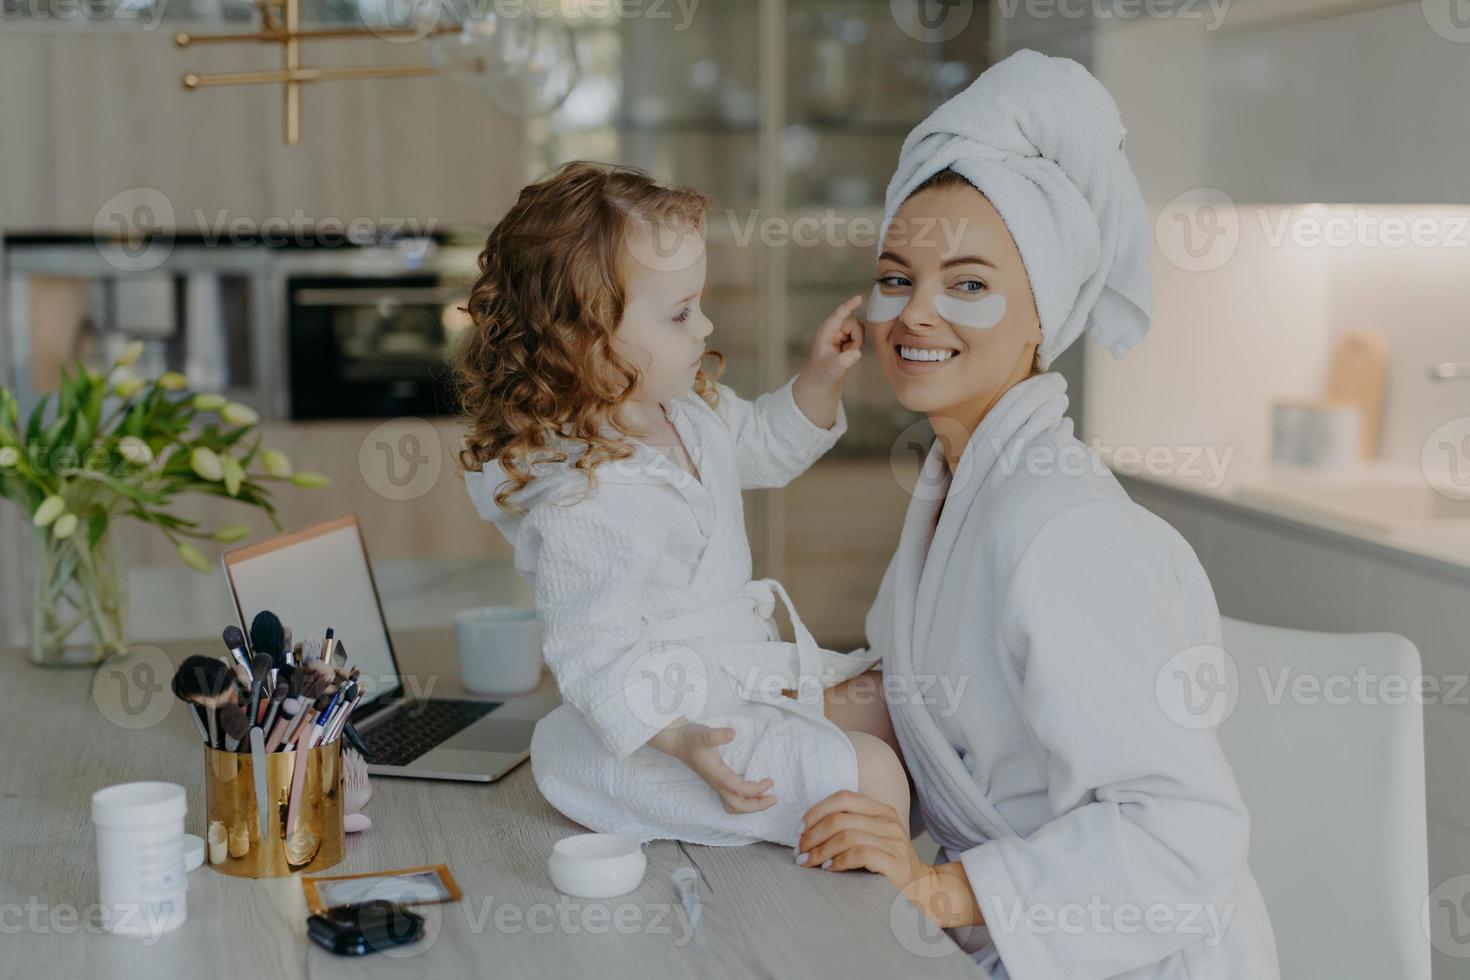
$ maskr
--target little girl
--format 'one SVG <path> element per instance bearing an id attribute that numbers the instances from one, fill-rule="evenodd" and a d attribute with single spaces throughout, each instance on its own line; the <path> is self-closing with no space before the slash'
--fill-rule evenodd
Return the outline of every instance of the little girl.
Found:
<path id="1" fill-rule="evenodd" d="M 481 516 L 497 525 L 514 548 L 516 567 L 531 586 L 544 634 L 544 654 L 564 701 L 535 727 L 531 749 L 534 778 L 543 795 L 563 814 L 597 831 L 725 846 L 767 840 L 795 845 L 803 813 L 831 793 L 847 788 L 887 802 L 908 820 L 908 788 L 872 668 L 879 656 L 864 650 L 845 655 L 818 648 L 777 581 L 754 580 L 742 509 L 741 489 L 784 486 L 829 449 L 846 429 L 840 397 L 844 375 L 861 356 L 862 327 L 852 315 L 861 297 L 844 302 L 818 329 L 809 363 L 788 384 L 749 403 L 715 381 L 724 360 L 704 347 L 713 326 L 699 307 L 707 270 L 702 231 L 706 198 L 692 190 L 663 188 L 638 171 L 575 161 L 527 188 L 488 237 L 467 309 L 474 323 L 456 366 L 469 433 L 461 455 L 468 490 Z M 797 639 L 784 643 L 771 617 L 779 600 Z M 712 378 L 700 365 L 707 355 L 719 360 Z"/>

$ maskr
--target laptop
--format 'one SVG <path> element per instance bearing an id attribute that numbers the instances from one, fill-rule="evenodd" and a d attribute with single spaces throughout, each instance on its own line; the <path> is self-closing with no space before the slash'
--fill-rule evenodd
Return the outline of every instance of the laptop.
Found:
<path id="1" fill-rule="evenodd" d="M 407 691 L 390 636 L 358 519 L 349 515 L 225 552 L 222 561 L 241 626 L 249 636 L 249 625 L 260 610 L 272 610 L 293 632 L 293 640 L 324 636 L 330 626 L 345 644 L 349 665 L 360 669 L 359 683 L 365 692 L 350 719 L 372 754 L 367 769 L 373 775 L 429 779 L 493 782 L 529 757 L 531 735 L 537 721 L 557 705 L 555 695 L 539 691 L 501 700 L 420 698 L 415 696 L 432 678 L 407 677 Z"/>

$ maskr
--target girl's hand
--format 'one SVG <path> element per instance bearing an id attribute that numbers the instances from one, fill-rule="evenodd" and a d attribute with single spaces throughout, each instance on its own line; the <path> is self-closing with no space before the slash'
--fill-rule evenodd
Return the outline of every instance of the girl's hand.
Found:
<path id="1" fill-rule="evenodd" d="M 846 373 L 861 359 L 864 340 L 864 326 L 853 314 L 864 298 L 858 293 L 834 309 L 818 328 L 813 344 L 810 359 L 805 369 L 813 381 L 823 386 L 839 386 Z"/>
<path id="2" fill-rule="evenodd" d="M 763 811 L 778 802 L 774 796 L 766 795 L 774 782 L 769 778 L 756 782 L 746 780 L 727 765 L 717 748 L 735 739 L 735 729 L 727 727 L 718 729 L 695 723 L 689 723 L 678 728 L 675 751 L 671 753 L 697 773 L 718 795 L 726 811 L 730 813 L 751 813 Z"/>
<path id="3" fill-rule="evenodd" d="M 864 869 L 881 874 L 940 928 L 983 924 L 975 898 L 959 863 L 937 867 L 929 866 L 919 857 L 896 811 L 890 806 L 850 791 L 839 791 L 813 806 L 803 818 L 803 828 L 796 850 L 808 855 L 802 865 L 836 871 Z"/>

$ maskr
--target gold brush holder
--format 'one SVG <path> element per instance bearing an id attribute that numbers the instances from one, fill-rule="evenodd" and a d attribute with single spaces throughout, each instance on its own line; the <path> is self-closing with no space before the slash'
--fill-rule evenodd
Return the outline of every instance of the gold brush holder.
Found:
<path id="1" fill-rule="evenodd" d="M 233 876 L 257 878 L 288 876 L 322 871 L 339 863 L 344 853 L 343 796 L 340 738 L 308 750 L 305 760 L 306 770 L 293 836 L 287 840 L 285 830 L 296 751 L 266 753 L 267 823 L 262 838 L 256 796 L 252 753 L 205 748 L 206 786 L 206 862 L 217 871 Z"/>

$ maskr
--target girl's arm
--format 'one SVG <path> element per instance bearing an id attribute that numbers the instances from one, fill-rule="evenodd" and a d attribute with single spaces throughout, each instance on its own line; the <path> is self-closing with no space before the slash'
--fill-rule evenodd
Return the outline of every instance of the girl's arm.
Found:
<path id="1" fill-rule="evenodd" d="M 809 360 L 793 383 L 793 398 L 805 416 L 814 424 L 826 430 L 836 423 L 845 374 L 861 358 L 864 335 L 862 325 L 853 315 L 862 298 L 861 294 L 851 297 L 832 312 L 817 331 Z"/>
<path id="2" fill-rule="evenodd" d="M 799 374 L 780 388 L 749 402 L 724 385 L 719 385 L 716 411 L 730 431 L 735 445 L 737 469 L 743 489 L 782 487 L 806 470 L 846 432 L 846 421 L 840 398 L 845 374 L 861 357 L 862 327 L 850 314 L 861 299 L 860 295 L 839 306 L 819 328 L 810 359 Z"/>

